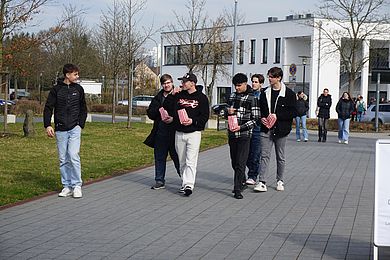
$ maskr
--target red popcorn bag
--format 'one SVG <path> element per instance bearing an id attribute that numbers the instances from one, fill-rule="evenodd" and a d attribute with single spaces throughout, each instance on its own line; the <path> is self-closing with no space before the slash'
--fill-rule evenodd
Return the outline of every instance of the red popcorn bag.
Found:
<path id="1" fill-rule="evenodd" d="M 238 123 L 237 116 L 235 115 L 229 115 L 228 118 L 228 122 L 229 130 L 232 131 L 236 128 L 238 127 Z"/>
<path id="2" fill-rule="evenodd" d="M 183 124 L 183 122 L 185 122 L 189 120 L 188 115 L 185 109 L 180 109 L 179 111 L 178 109 L 178 113 L 179 119 L 181 124 Z"/>
<path id="3" fill-rule="evenodd" d="M 261 118 L 261 123 L 269 129 L 272 128 L 272 127 L 275 123 L 277 119 L 275 114 L 272 114 L 270 113 L 267 118 Z"/>
<path id="4" fill-rule="evenodd" d="M 169 116 L 168 112 L 162 107 L 160 107 L 159 110 L 161 117 L 162 120 L 166 120 Z"/>

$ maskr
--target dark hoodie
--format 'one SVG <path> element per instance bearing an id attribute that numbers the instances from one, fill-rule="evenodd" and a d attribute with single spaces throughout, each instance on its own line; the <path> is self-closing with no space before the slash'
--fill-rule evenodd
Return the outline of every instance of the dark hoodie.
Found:
<path id="1" fill-rule="evenodd" d="M 175 124 L 176 131 L 187 133 L 204 130 L 207 122 L 209 118 L 209 102 L 207 96 L 198 90 L 190 94 L 186 91 L 182 91 L 174 95 L 168 95 L 164 102 L 164 107 L 170 115 L 173 115 L 174 124 Z M 177 111 L 184 108 L 188 115 L 188 117 L 192 119 L 192 124 L 188 126 L 185 126 L 180 123 Z"/>
<path id="2" fill-rule="evenodd" d="M 54 122 L 56 131 L 67 131 L 72 129 L 78 125 L 82 128 L 84 128 L 87 116 L 87 108 L 86 104 L 84 91 L 82 87 L 78 84 L 72 83 L 68 85 L 64 83 L 64 79 L 59 79 L 56 85 L 50 90 L 44 109 L 44 128 L 51 126 L 51 118 L 54 110 Z"/>

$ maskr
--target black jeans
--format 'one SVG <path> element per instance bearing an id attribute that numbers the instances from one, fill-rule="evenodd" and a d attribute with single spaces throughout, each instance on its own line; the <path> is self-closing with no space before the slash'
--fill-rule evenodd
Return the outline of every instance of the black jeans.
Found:
<path id="1" fill-rule="evenodd" d="M 318 135 L 320 140 L 321 138 L 326 140 L 328 127 L 328 123 L 329 119 L 325 118 L 318 118 Z"/>
<path id="2" fill-rule="evenodd" d="M 249 152 L 250 144 L 250 137 L 242 137 L 240 138 L 229 138 L 229 142 L 231 162 L 232 167 L 234 171 L 234 191 L 241 191 L 242 187 L 245 182 L 245 174 L 246 164 Z"/>
<path id="3" fill-rule="evenodd" d="M 156 138 L 154 151 L 155 167 L 155 181 L 158 182 L 165 183 L 166 163 L 168 152 L 174 164 L 177 172 L 179 175 L 180 171 L 179 162 L 177 153 L 175 149 L 175 145 L 174 136 L 168 136 L 156 134 Z"/>

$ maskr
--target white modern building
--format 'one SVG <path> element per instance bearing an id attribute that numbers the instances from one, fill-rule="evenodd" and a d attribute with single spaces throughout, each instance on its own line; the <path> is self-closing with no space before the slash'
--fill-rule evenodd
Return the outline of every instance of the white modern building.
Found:
<path id="1" fill-rule="evenodd" d="M 281 67 L 284 72 L 283 82 L 295 91 L 303 90 L 308 95 L 310 104 L 309 117 L 315 117 L 316 104 L 317 98 L 322 92 L 324 88 L 328 88 L 334 103 L 331 113 L 332 118 L 337 117 L 335 106 L 342 92 L 348 90 L 348 78 L 340 61 L 340 54 L 329 40 L 317 26 L 309 26 L 321 22 L 322 29 L 328 32 L 336 31 L 340 32 L 340 27 L 335 22 L 317 19 L 309 15 L 288 15 L 284 21 L 270 16 L 267 22 L 244 24 L 237 26 L 237 64 L 234 72 L 242 72 L 250 76 L 256 73 L 266 74 L 269 68 L 276 66 Z M 372 68 L 381 68 L 381 75 L 380 94 L 388 100 L 390 96 L 390 69 L 389 65 L 390 55 L 390 25 L 383 25 L 383 34 L 374 36 L 361 43 L 358 59 L 369 59 L 361 69 L 355 83 L 355 87 L 351 89 L 352 96 L 362 95 L 368 103 L 370 97 L 375 96 L 376 82 L 376 74 L 372 73 Z M 187 66 L 180 61 L 180 45 L 172 44 L 170 34 L 178 32 L 163 32 L 161 36 L 162 51 L 161 74 L 170 73 L 175 79 L 189 71 Z M 212 104 L 224 102 L 225 97 L 231 92 L 231 77 L 219 77 L 215 81 Z M 232 42 L 233 32 L 233 27 L 226 27 L 224 33 L 226 37 L 226 42 Z M 227 66 L 228 70 L 232 70 L 231 62 Z M 198 76 L 199 84 L 204 85 Z"/>

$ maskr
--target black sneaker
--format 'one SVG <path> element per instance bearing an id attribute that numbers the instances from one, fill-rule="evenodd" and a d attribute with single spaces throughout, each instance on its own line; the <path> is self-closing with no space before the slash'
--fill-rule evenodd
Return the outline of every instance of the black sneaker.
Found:
<path id="1" fill-rule="evenodd" d="M 234 198 L 239 199 L 243 199 L 243 196 L 240 191 L 235 191 L 234 194 Z"/>
<path id="2" fill-rule="evenodd" d="M 189 196 L 192 194 L 192 189 L 188 186 L 187 185 L 184 189 L 184 195 L 188 197 Z"/>
<path id="3" fill-rule="evenodd" d="M 160 182 L 155 182 L 157 183 L 150 188 L 154 190 L 165 189 L 165 184 Z"/>

